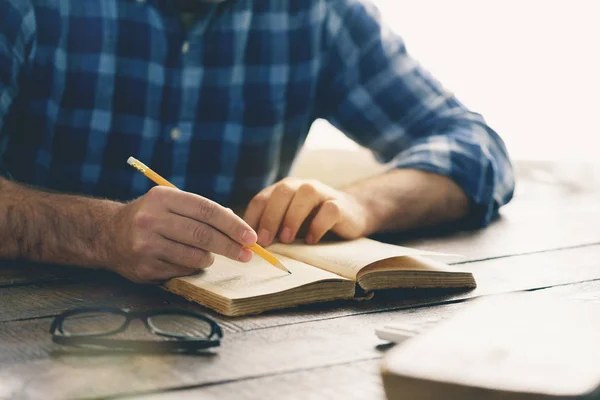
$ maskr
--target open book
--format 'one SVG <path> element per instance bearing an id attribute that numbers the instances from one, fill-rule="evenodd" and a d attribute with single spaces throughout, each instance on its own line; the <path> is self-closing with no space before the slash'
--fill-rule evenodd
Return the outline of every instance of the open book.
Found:
<path id="1" fill-rule="evenodd" d="M 291 244 L 274 244 L 268 248 L 293 274 L 288 274 L 274 267 L 256 255 L 250 263 L 242 264 L 217 255 L 213 266 L 194 276 L 172 279 L 164 284 L 165 289 L 208 307 L 224 315 L 235 316 L 260 313 L 269 310 L 291 307 L 304 304 L 343 299 L 364 298 L 374 290 L 397 288 L 472 288 L 477 285 L 471 273 L 458 270 L 443 263 L 425 257 L 439 254 L 430 252 L 386 244 L 368 239 L 360 239 L 352 241 L 325 243 L 317 245 Z"/>

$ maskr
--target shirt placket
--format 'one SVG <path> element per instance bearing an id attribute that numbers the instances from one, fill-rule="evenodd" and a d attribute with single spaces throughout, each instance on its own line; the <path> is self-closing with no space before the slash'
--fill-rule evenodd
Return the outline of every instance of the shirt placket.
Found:
<path id="1" fill-rule="evenodd" d="M 190 154 L 191 142 L 193 134 L 200 91 L 204 76 L 204 69 L 202 64 L 203 44 L 203 34 L 213 15 L 212 10 L 209 13 L 198 17 L 193 27 L 183 35 L 179 44 L 180 48 L 179 55 L 179 78 L 180 106 L 178 118 L 167 133 L 168 137 L 165 139 L 172 142 L 173 153 L 172 164 L 172 173 L 174 184 L 179 187 L 184 188 L 186 184 L 187 167 Z"/>

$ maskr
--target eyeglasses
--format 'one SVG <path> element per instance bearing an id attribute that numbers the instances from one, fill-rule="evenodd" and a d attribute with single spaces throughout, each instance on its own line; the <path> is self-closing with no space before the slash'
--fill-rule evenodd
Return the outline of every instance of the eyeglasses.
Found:
<path id="1" fill-rule="evenodd" d="M 99 308 L 81 308 L 66 311 L 56 317 L 51 326 L 50 331 L 54 343 L 64 345 L 93 348 L 162 352 L 191 352 L 219 346 L 223 333 L 217 322 L 202 314 L 189 310 L 172 309 L 132 311 L 125 309 L 97 307 Z M 159 336 L 161 340 L 148 340 L 107 338 L 126 331 L 132 320 L 140 319 L 151 334 Z"/>

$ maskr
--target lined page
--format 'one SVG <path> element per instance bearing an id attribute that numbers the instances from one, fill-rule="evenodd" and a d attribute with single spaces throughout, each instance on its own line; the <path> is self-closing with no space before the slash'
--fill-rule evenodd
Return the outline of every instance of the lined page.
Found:
<path id="1" fill-rule="evenodd" d="M 261 258 L 255 255 L 250 263 L 240 263 L 215 254 L 215 261 L 212 266 L 195 275 L 176 279 L 182 280 L 201 288 L 233 300 L 253 297 L 281 292 L 315 282 L 327 280 L 348 280 L 342 277 L 321 269 L 312 267 L 299 261 L 277 255 L 280 261 L 293 273 L 289 274 L 276 268 Z"/>
<path id="2" fill-rule="evenodd" d="M 456 256 L 451 255 L 404 247 L 384 243 L 365 238 L 355 240 L 325 243 L 315 245 L 297 244 L 283 244 L 277 243 L 268 247 L 270 251 L 298 260 L 355 281 L 359 272 L 362 268 L 377 261 L 394 257 L 409 256 Z"/>

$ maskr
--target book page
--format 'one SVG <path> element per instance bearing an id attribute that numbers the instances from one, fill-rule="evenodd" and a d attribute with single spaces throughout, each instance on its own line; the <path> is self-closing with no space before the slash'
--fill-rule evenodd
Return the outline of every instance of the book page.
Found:
<path id="1" fill-rule="evenodd" d="M 308 245 L 299 243 L 291 244 L 282 244 L 278 243 L 271 245 L 268 249 L 278 255 L 283 255 L 306 263 L 352 280 L 356 280 L 360 270 L 366 266 L 380 260 L 396 257 L 407 256 L 428 256 L 437 255 L 454 256 L 449 254 L 445 254 L 403 247 L 384 243 L 365 238 L 355 240 L 323 243 L 316 245 Z"/>
<path id="2" fill-rule="evenodd" d="M 327 280 L 348 280 L 340 276 L 335 275 L 327 271 L 307 265 L 302 262 L 278 255 L 279 260 L 293 273 L 289 274 L 273 266 L 261 258 L 255 255 L 249 263 L 240 263 L 215 254 L 215 261 L 213 265 L 197 274 L 189 277 L 175 278 L 175 280 L 182 280 L 226 298 L 234 300 L 248 298 L 281 292 L 312 283 Z"/>

